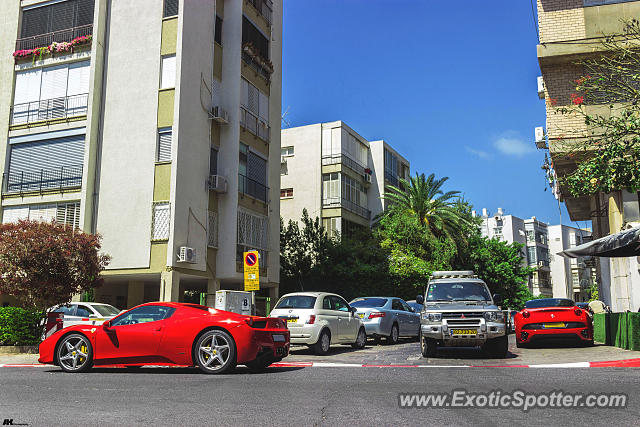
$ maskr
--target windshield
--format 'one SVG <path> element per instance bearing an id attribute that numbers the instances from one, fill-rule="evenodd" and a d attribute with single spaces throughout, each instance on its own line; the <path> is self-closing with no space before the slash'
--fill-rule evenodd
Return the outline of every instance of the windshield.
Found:
<path id="1" fill-rule="evenodd" d="M 427 293 L 426 301 L 491 301 L 491 298 L 485 285 L 480 282 L 440 282 L 430 284 Z"/>
<path id="2" fill-rule="evenodd" d="M 360 307 L 364 308 L 373 307 L 382 307 L 389 301 L 385 298 L 365 298 L 349 303 L 353 307 Z"/>
<path id="3" fill-rule="evenodd" d="M 525 304 L 525 308 L 534 308 L 557 307 L 572 307 L 575 305 L 573 300 L 568 299 L 554 298 L 549 298 L 545 299 L 539 299 L 527 301 Z"/>
<path id="4" fill-rule="evenodd" d="M 93 308 L 101 314 L 99 315 L 106 316 L 115 316 L 120 313 L 120 310 L 110 305 L 92 305 L 92 309 Z"/>
<path id="5" fill-rule="evenodd" d="M 317 298 L 313 296 L 303 295 L 291 295 L 284 297 L 279 301 L 275 307 L 275 309 L 293 308 L 300 309 L 313 309 Z"/>

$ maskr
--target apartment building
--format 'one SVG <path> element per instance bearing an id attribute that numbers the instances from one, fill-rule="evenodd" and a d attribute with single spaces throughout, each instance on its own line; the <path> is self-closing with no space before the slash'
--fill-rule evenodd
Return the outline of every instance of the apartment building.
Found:
<path id="1" fill-rule="evenodd" d="M 546 100 L 546 138 L 535 141 L 539 148 L 548 147 L 554 176 L 563 177 L 575 170 L 576 166 L 574 158 L 565 155 L 567 141 L 586 135 L 584 120 L 578 115 L 571 116 L 556 113 L 556 108 L 571 104 L 571 95 L 575 90 L 575 80 L 585 74 L 578 61 L 586 58 L 602 48 L 600 44 L 603 34 L 616 34 L 622 32 L 623 20 L 637 18 L 640 14 L 640 1 L 618 0 L 537 0 L 539 39 L 537 55 L 542 77 L 538 90 L 540 96 Z M 598 238 L 619 232 L 625 228 L 640 224 L 639 194 L 621 190 L 606 194 L 600 193 L 592 196 L 574 197 L 562 186 L 556 186 L 554 192 L 566 205 L 571 221 L 592 221 L 593 238 Z M 640 280 L 638 260 L 634 257 L 614 258 L 597 257 L 596 267 L 602 280 L 600 284 L 600 296 L 614 311 L 637 310 L 640 305 Z M 592 114 L 602 110 L 596 101 L 587 99 L 586 112 Z"/>
<path id="2" fill-rule="evenodd" d="M 103 235 L 103 251 L 113 258 L 104 274 L 105 285 L 96 291 L 96 299 L 124 308 L 150 300 L 204 302 L 212 306 L 216 289 L 242 289 L 242 251 L 255 248 L 260 252 L 261 296 L 277 296 L 279 279 L 279 213 L 282 20 L 281 0 L 49 0 L 6 1 L 0 13 L 0 101 L 0 152 L 2 169 L 2 222 L 24 218 L 53 220 Z"/>
<path id="3" fill-rule="evenodd" d="M 305 207 L 312 218 L 320 217 L 323 225 L 331 236 L 348 234 L 359 227 L 369 227 L 376 217 L 384 211 L 385 202 L 381 197 L 390 185 L 397 186 L 400 178 L 409 178 L 410 163 L 384 141 L 368 141 L 342 121 L 337 121 L 297 127 L 282 130 L 280 207 L 282 216 L 286 224 L 289 220 L 299 221 Z"/>
<path id="4" fill-rule="evenodd" d="M 557 254 L 564 250 L 592 241 L 592 235 L 590 231 L 564 225 L 554 225 L 548 227 L 549 237 L 549 247 L 551 254 L 551 271 L 553 290 L 553 296 L 559 298 L 569 298 L 575 301 L 588 301 L 590 288 L 596 279 L 596 259 L 592 257 L 568 258 L 563 257 Z"/>
<path id="5" fill-rule="evenodd" d="M 510 215 L 505 215 L 503 208 L 498 208 L 495 214 L 491 214 L 483 207 L 481 230 L 482 236 L 490 238 L 496 238 L 510 243 L 517 242 L 524 245 L 522 252 L 524 264 L 536 269 L 529 279 L 529 289 L 535 295 L 552 296 L 552 279 L 550 269 L 550 255 L 548 241 L 548 226 L 534 217 L 527 219 L 523 219 Z M 474 217 L 477 212 L 473 211 Z"/>

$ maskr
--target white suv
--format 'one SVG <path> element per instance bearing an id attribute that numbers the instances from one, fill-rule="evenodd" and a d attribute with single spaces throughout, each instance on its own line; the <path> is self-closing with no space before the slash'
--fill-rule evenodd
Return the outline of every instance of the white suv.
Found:
<path id="1" fill-rule="evenodd" d="M 340 295 L 318 292 L 301 292 L 287 294 L 281 297 L 271 312 L 269 316 L 285 319 L 290 331 L 290 344 L 304 344 L 312 347 L 317 354 L 322 355 L 327 354 L 332 343 L 339 344 L 350 344 L 355 348 L 364 348 L 366 341 L 366 333 L 361 319 L 355 314 L 356 309 L 351 307 Z"/>

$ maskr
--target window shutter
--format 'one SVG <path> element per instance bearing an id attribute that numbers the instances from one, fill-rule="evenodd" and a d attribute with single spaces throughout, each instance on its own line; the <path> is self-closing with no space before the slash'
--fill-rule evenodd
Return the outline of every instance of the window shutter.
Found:
<path id="1" fill-rule="evenodd" d="M 68 75 L 68 66 L 65 65 L 43 69 L 42 76 L 42 80 L 40 98 L 42 101 L 66 96 Z"/>
<path id="2" fill-rule="evenodd" d="M 259 115 L 264 121 L 268 123 L 269 121 L 269 97 L 261 92 L 258 91 L 259 95 Z"/>
<path id="3" fill-rule="evenodd" d="M 158 146 L 157 161 L 160 162 L 172 161 L 172 129 L 168 129 L 166 130 L 159 130 L 158 137 Z"/>
<path id="4" fill-rule="evenodd" d="M 256 115 L 260 114 L 259 113 L 259 93 L 258 89 L 254 86 L 248 83 L 248 94 L 247 107 L 250 111 Z"/>
<path id="5" fill-rule="evenodd" d="M 16 222 L 20 220 L 25 220 L 29 218 L 29 206 L 14 206 L 10 207 L 4 207 L 3 212 L 2 222 L 3 224 Z"/>
<path id="6" fill-rule="evenodd" d="M 76 19 L 75 26 L 81 26 L 87 25 L 93 23 L 94 7 L 95 0 L 78 0 L 77 3 L 76 15 Z"/>
<path id="7" fill-rule="evenodd" d="M 38 101 L 40 97 L 41 75 L 41 69 L 36 69 L 34 70 L 29 70 L 16 73 L 16 79 L 14 99 L 14 105 L 30 102 Z"/>
<path id="8" fill-rule="evenodd" d="M 78 62 L 69 65 L 67 95 L 70 96 L 74 95 L 87 94 L 89 91 L 90 65 L 90 61 L 84 61 Z"/>
<path id="9" fill-rule="evenodd" d="M 65 2 L 56 3 L 49 6 L 50 10 L 50 17 L 49 32 L 52 32 L 74 28 L 74 20 L 76 1 L 63 1 Z"/>
<path id="10" fill-rule="evenodd" d="M 163 16 L 166 17 L 174 16 L 178 14 L 179 8 L 178 4 L 178 0 L 164 0 L 164 11 Z"/>
<path id="11" fill-rule="evenodd" d="M 152 229 L 152 240 L 167 240 L 169 237 L 170 215 L 169 203 L 164 202 L 162 203 L 155 203 L 153 206 Z"/>
<path id="12" fill-rule="evenodd" d="M 56 219 L 57 209 L 56 204 L 51 204 L 49 205 L 38 205 L 29 207 L 29 219 L 36 221 L 50 222 Z"/>
<path id="13" fill-rule="evenodd" d="M 85 135 L 79 135 L 70 137 L 39 141 L 11 144 L 10 153 L 9 172 L 12 174 L 21 172 L 30 173 L 39 173 L 42 169 L 47 170 L 58 170 L 64 167 L 82 167 L 84 158 L 84 145 Z"/>
<path id="14" fill-rule="evenodd" d="M 249 94 L 248 96 L 249 88 L 249 84 L 247 80 L 243 79 L 241 81 L 241 105 L 248 108 L 248 102 Z"/>
<path id="15" fill-rule="evenodd" d="M 80 202 L 72 203 L 61 204 L 57 204 L 56 221 L 59 224 L 64 224 L 70 226 L 74 228 L 79 228 L 80 206 Z"/>
<path id="16" fill-rule="evenodd" d="M 23 11 L 21 35 L 21 38 L 24 38 L 47 33 L 48 31 L 49 18 L 50 8 L 44 7 L 35 8 Z"/>
<path id="17" fill-rule="evenodd" d="M 171 55 L 162 57 L 161 83 L 161 89 L 170 88 L 175 88 L 176 72 L 176 55 Z"/>
<path id="18" fill-rule="evenodd" d="M 248 178 L 249 178 L 261 184 L 266 186 L 266 171 L 267 161 L 252 152 L 248 152 L 247 160 Z"/>

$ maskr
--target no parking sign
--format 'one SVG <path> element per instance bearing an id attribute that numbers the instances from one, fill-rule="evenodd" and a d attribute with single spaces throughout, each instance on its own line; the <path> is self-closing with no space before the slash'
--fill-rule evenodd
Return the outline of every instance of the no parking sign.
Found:
<path id="1" fill-rule="evenodd" d="M 244 265 L 244 291 L 255 291 L 259 290 L 259 262 L 258 251 L 249 251 L 243 253 Z"/>

